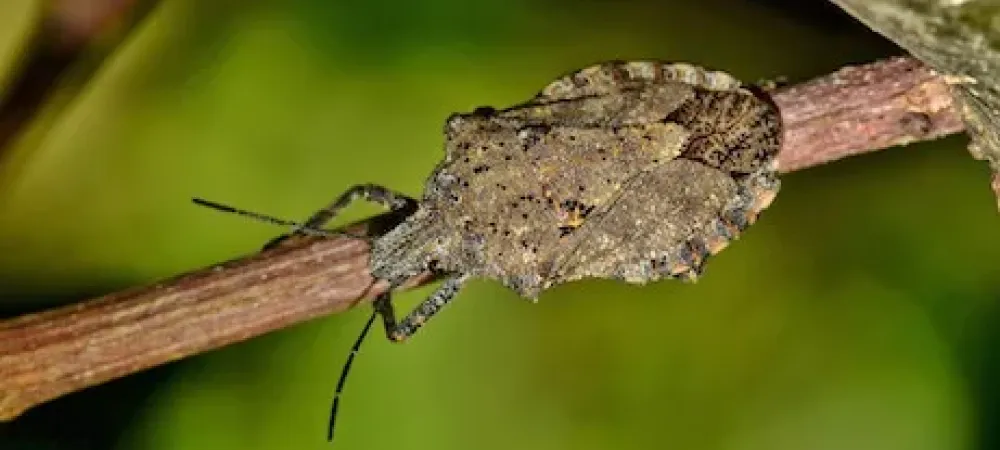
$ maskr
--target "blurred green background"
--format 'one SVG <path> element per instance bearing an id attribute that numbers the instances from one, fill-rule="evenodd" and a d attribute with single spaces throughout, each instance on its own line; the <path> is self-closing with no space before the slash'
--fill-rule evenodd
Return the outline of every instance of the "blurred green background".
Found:
<path id="1" fill-rule="evenodd" d="M 872 449 L 935 450 L 1000 448 L 1000 356 L 993 347 L 1000 339 L 1000 223 L 988 185 L 986 165 L 969 159 L 962 136 L 892 149 L 785 176 L 779 200 L 739 242 L 714 260 L 696 286 L 667 281 L 642 288 L 598 280 L 561 286 L 531 305 L 493 282 L 475 281 L 417 337 L 403 345 L 391 345 L 376 331 L 356 363 L 338 423 L 338 449 L 712 449 L 729 450 Z M 2 161 L 0 185 L 0 309 L 10 316 L 152 281 L 254 251 L 280 230 L 192 206 L 195 195 L 292 218 L 303 218 L 355 182 L 378 182 L 415 195 L 442 154 L 442 123 L 450 112 L 518 103 L 561 74 L 599 60 L 637 58 L 683 60 L 726 70 L 747 81 L 786 75 L 793 83 L 900 51 L 821 1 L 789 1 L 349 0 L 231 1 L 163 0 L 81 89 L 44 111 Z M 330 396 L 343 360 L 368 311 L 364 307 L 156 369 L 49 403 L 0 428 L 1 449 L 91 449 L 207 450 L 323 449 Z M 4 0 L 0 5 L 0 67 L 13 67 L 41 9 L 35 0 Z M 424 298 L 427 288 L 397 296 L 404 308 Z M 357 207 L 344 220 L 360 218 L 377 210 Z"/>

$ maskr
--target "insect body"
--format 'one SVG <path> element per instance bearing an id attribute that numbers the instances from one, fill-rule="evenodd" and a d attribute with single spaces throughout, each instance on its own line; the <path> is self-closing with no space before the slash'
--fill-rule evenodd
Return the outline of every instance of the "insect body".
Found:
<path id="1" fill-rule="evenodd" d="M 414 208 L 415 212 L 396 228 L 372 242 L 371 272 L 394 287 L 426 269 L 447 275 L 443 286 L 398 323 L 387 295 L 375 301 L 390 340 L 399 341 L 410 336 L 455 295 L 466 280 L 475 277 L 496 279 L 525 297 L 535 299 L 546 287 L 587 277 L 620 279 L 634 284 L 666 278 L 696 279 L 709 255 L 717 253 L 749 225 L 776 195 L 775 158 L 780 142 L 780 120 L 775 107 L 728 75 L 681 64 L 638 61 L 601 63 L 554 81 L 530 102 L 503 110 L 481 108 L 470 114 L 454 114 L 446 123 L 446 155 L 426 183 L 424 198 L 418 203 L 382 188 L 367 186 L 351 193 L 346 198 L 364 196 L 395 208 Z M 340 201 L 307 224 L 318 227 L 344 203 Z"/>
<path id="2" fill-rule="evenodd" d="M 778 112 L 765 95 L 725 74 L 688 65 L 646 61 L 616 62 L 594 65 L 553 81 L 529 102 L 502 110 L 486 108 L 450 117 L 445 126 L 445 157 L 427 180 L 422 200 L 416 200 L 375 185 L 356 186 L 305 222 L 299 230 L 318 230 L 352 200 L 363 198 L 409 214 L 401 224 L 371 242 L 371 274 L 395 287 L 427 269 L 445 276 L 441 287 L 399 322 L 387 293 L 373 303 L 391 341 L 406 340 L 455 296 L 467 279 L 494 278 L 530 300 L 555 284 L 586 278 L 611 278 L 639 284 L 666 278 L 696 280 L 709 256 L 718 253 L 756 219 L 778 192 L 775 158 L 780 146 L 781 124 Z"/>

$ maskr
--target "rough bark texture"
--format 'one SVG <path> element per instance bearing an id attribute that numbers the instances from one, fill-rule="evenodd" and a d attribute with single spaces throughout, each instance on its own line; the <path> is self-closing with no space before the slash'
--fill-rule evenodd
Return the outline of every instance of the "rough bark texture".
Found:
<path id="1" fill-rule="evenodd" d="M 895 58 L 867 65 L 846 67 L 827 76 L 776 91 L 772 97 L 780 109 L 785 128 L 783 148 L 779 156 L 779 167 L 782 172 L 789 172 L 821 164 L 852 155 L 934 138 L 961 131 L 963 123 L 953 107 L 948 85 L 925 65 L 911 58 Z"/>
<path id="2" fill-rule="evenodd" d="M 1000 2 L 993 0 L 831 0 L 842 8 L 934 68 L 952 87 L 971 139 L 970 152 L 975 158 L 988 161 L 993 171 L 992 187 L 997 196 L 1000 209 L 1000 29 L 994 23 L 1000 12 Z"/>
<path id="3" fill-rule="evenodd" d="M 180 276 L 151 286 L 123 291 L 81 303 L 0 322 L 0 420 L 10 420 L 36 404 L 157 365 L 207 351 L 331 313 L 347 310 L 385 288 L 383 284 L 374 284 L 368 270 L 368 244 L 360 238 L 295 238 L 274 249 Z M 778 161 L 783 172 L 806 168 L 852 155 L 913 141 L 929 139 L 961 130 L 961 122 L 951 103 L 946 84 L 916 60 L 899 58 L 842 70 L 803 84 L 776 91 L 772 94 L 785 122 L 785 140 Z M 385 214 L 350 230 L 354 233 L 378 236 L 400 219 Z M 413 279 L 410 285 L 430 281 L 430 274 Z"/>

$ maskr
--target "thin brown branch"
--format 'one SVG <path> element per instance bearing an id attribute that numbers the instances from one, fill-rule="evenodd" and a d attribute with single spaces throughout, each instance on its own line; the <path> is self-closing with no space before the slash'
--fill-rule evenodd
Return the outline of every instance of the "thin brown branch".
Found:
<path id="1" fill-rule="evenodd" d="M 9 420 L 39 403 L 170 361 L 201 353 L 321 316 L 346 310 L 386 288 L 375 283 L 368 272 L 368 247 L 365 240 L 341 237 L 325 239 L 298 238 L 274 249 L 141 288 L 124 291 L 74 305 L 0 322 L 0 419 Z M 812 81 L 776 91 L 774 96 L 786 124 L 786 139 L 780 159 L 781 169 L 787 172 L 902 143 L 930 139 L 963 129 L 948 95 L 948 87 L 919 62 L 900 58 L 847 69 Z M 366 224 L 373 235 L 391 225 L 393 218 L 381 215 Z M 427 274 L 414 283 L 429 281 Z"/>
<path id="2" fill-rule="evenodd" d="M 911 58 L 896 58 L 865 65 L 847 67 L 827 76 L 776 91 L 773 97 L 781 112 L 785 128 L 785 139 L 779 161 L 782 172 L 789 172 L 822 164 L 846 157 L 918 141 L 928 140 L 962 131 L 964 127 L 959 113 L 953 107 L 948 85 L 923 63 Z"/>

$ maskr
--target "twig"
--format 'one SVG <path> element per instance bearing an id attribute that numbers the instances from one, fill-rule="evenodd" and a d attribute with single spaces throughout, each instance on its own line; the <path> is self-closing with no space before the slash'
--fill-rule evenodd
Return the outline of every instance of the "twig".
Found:
<path id="1" fill-rule="evenodd" d="M 781 112 L 785 128 L 785 138 L 779 160 L 782 172 L 790 172 L 822 164 L 846 157 L 918 141 L 928 140 L 962 131 L 964 127 L 960 115 L 953 106 L 948 86 L 923 63 L 911 58 L 895 58 L 866 65 L 846 67 L 832 74 L 774 92 L 773 97 Z"/>
<path id="2" fill-rule="evenodd" d="M 9 420 L 33 406 L 59 396 L 152 367 L 353 307 L 386 287 L 374 283 L 368 272 L 368 244 L 362 239 L 339 237 L 326 239 L 296 238 L 277 248 L 198 271 L 150 286 L 116 293 L 85 302 L 0 322 L 0 419 Z M 786 138 L 779 165 L 787 172 L 902 143 L 929 139 L 962 130 L 961 123 L 951 104 L 947 86 L 918 61 L 901 58 L 845 69 L 809 82 L 776 91 L 773 96 L 786 123 Z M 381 215 L 366 223 L 367 233 L 376 235 L 399 218 Z M 430 280 L 427 273 L 413 284 Z"/>

